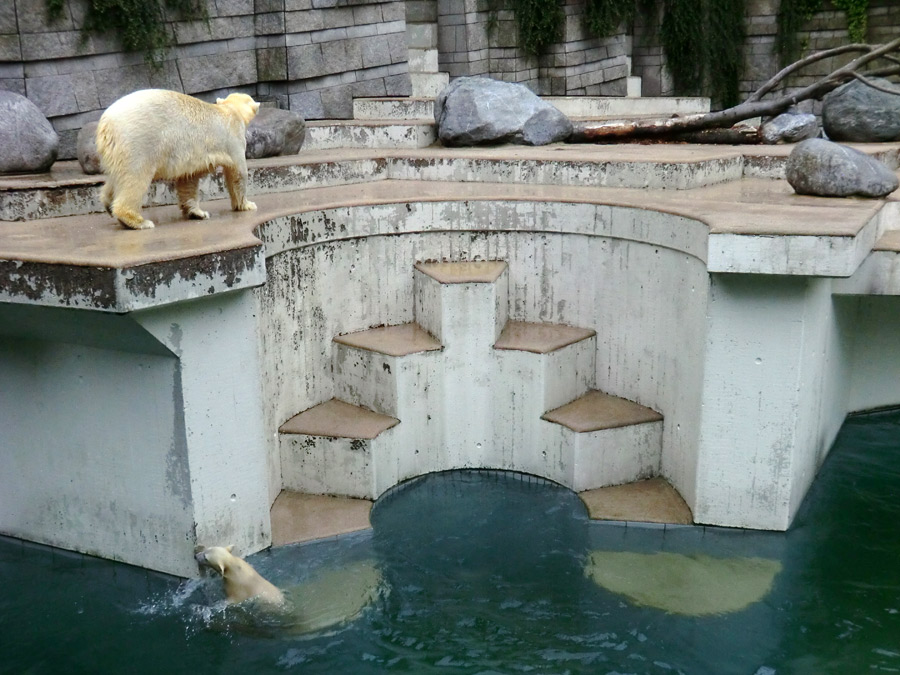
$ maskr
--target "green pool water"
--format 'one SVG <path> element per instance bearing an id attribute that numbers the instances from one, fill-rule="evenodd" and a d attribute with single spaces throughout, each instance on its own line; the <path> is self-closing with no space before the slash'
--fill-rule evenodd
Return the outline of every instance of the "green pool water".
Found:
<path id="1" fill-rule="evenodd" d="M 496 472 L 452 472 L 422 477 L 390 492 L 373 510 L 373 531 L 306 545 L 284 547 L 250 557 L 252 564 L 280 586 L 302 588 L 328 571 L 373 563 L 382 579 L 374 600 L 353 620 L 316 633 L 297 633 L 253 614 L 223 606 L 221 584 L 213 579 L 180 581 L 127 566 L 0 538 L 0 673 L 409 673 L 476 674 L 561 673 L 840 674 L 900 672 L 900 412 L 850 417 L 789 533 L 766 533 L 697 527 L 640 527 L 590 522 L 575 494 L 545 481 Z"/>

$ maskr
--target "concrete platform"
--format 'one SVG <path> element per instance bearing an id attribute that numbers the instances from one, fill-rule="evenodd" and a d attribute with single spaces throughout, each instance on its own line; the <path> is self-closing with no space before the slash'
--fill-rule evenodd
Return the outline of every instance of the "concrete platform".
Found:
<path id="1" fill-rule="evenodd" d="M 415 268 L 442 284 L 481 283 L 494 283 L 508 266 L 504 261 L 489 261 L 477 262 L 454 262 L 450 263 L 438 262 L 416 263 Z"/>
<path id="2" fill-rule="evenodd" d="M 578 433 L 590 432 L 661 421 L 663 416 L 651 409 L 628 400 L 595 390 L 588 393 L 572 402 L 544 414 L 541 419 L 558 424 Z"/>
<path id="3" fill-rule="evenodd" d="M 278 546 L 327 538 L 371 528 L 369 517 L 373 502 L 368 500 L 299 493 L 285 490 L 280 493 L 271 508 L 272 540 L 273 546 Z"/>
<path id="4" fill-rule="evenodd" d="M 499 350 L 515 350 L 541 354 L 549 353 L 596 335 L 595 330 L 557 324 L 524 322 L 520 321 L 508 321 L 494 347 Z"/>
<path id="5" fill-rule="evenodd" d="M 680 495 L 668 482 L 661 478 L 654 478 L 623 485 L 607 487 L 581 492 L 579 496 L 587 508 L 591 519 L 635 522 L 675 524 L 687 525 L 693 522 L 691 511 Z"/>
<path id="6" fill-rule="evenodd" d="M 416 353 L 431 351 L 437 351 L 442 348 L 441 343 L 415 322 L 401 325 L 380 327 L 335 337 L 334 342 L 359 349 L 376 352 L 392 356 L 404 356 Z"/>
<path id="7" fill-rule="evenodd" d="M 337 399 L 331 399 L 296 415 L 284 423 L 278 431 L 283 434 L 298 434 L 332 438 L 373 439 L 383 432 L 399 423 L 397 419 L 356 406 Z"/>

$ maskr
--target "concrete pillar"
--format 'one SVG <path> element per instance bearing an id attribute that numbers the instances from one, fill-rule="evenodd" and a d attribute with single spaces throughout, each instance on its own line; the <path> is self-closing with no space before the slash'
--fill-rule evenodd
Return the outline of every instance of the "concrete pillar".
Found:
<path id="1" fill-rule="evenodd" d="M 195 544 L 234 544 L 246 555 L 269 544 L 270 532 L 255 317 L 256 303 L 251 290 L 247 290 L 125 315 L 32 306 L 0 305 L 0 533 L 93 554 L 181 576 L 197 573 L 193 552 Z"/>

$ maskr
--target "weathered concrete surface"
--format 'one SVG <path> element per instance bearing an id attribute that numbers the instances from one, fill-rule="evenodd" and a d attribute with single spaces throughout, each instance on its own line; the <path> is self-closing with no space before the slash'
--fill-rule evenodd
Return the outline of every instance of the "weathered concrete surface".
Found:
<path id="1" fill-rule="evenodd" d="M 219 296 L 191 304 L 124 315 L 0 304 L 0 376 L 5 384 L 0 390 L 0 470 L 3 498 L 0 502 L 0 532 L 183 576 L 195 576 L 194 544 L 232 542 L 248 553 L 264 548 L 270 541 L 265 446 L 260 395 L 254 295 L 246 292 Z M 241 363 L 240 369 L 223 368 L 222 363 Z"/>
<path id="2" fill-rule="evenodd" d="M 369 517 L 372 505 L 370 500 L 344 498 L 322 495 L 312 495 L 287 491 L 283 491 L 272 506 L 271 512 L 273 547 L 315 540 L 371 528 Z"/>

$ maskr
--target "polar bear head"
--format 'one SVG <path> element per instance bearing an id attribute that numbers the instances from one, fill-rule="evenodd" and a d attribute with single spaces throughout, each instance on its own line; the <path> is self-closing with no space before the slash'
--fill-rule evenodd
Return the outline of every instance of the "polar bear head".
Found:
<path id="1" fill-rule="evenodd" d="M 226 596 L 229 602 L 240 602 L 252 598 L 268 603 L 279 605 L 285 601 L 281 591 L 257 573 L 251 565 L 233 553 L 233 546 L 214 546 L 198 550 L 195 554 L 195 559 L 201 567 L 208 567 L 218 572 L 223 579 Z"/>
<path id="2" fill-rule="evenodd" d="M 202 549 L 196 552 L 195 559 L 201 567 L 207 567 L 215 570 L 224 577 L 228 568 L 233 565 L 233 561 L 239 558 L 233 554 L 233 545 L 225 547 L 217 546 Z"/>
<path id="3" fill-rule="evenodd" d="M 251 96 L 241 93 L 233 93 L 224 98 L 217 98 L 216 104 L 233 111 L 245 124 L 249 124 L 251 120 L 255 117 L 260 107 L 260 103 L 253 100 Z"/>

